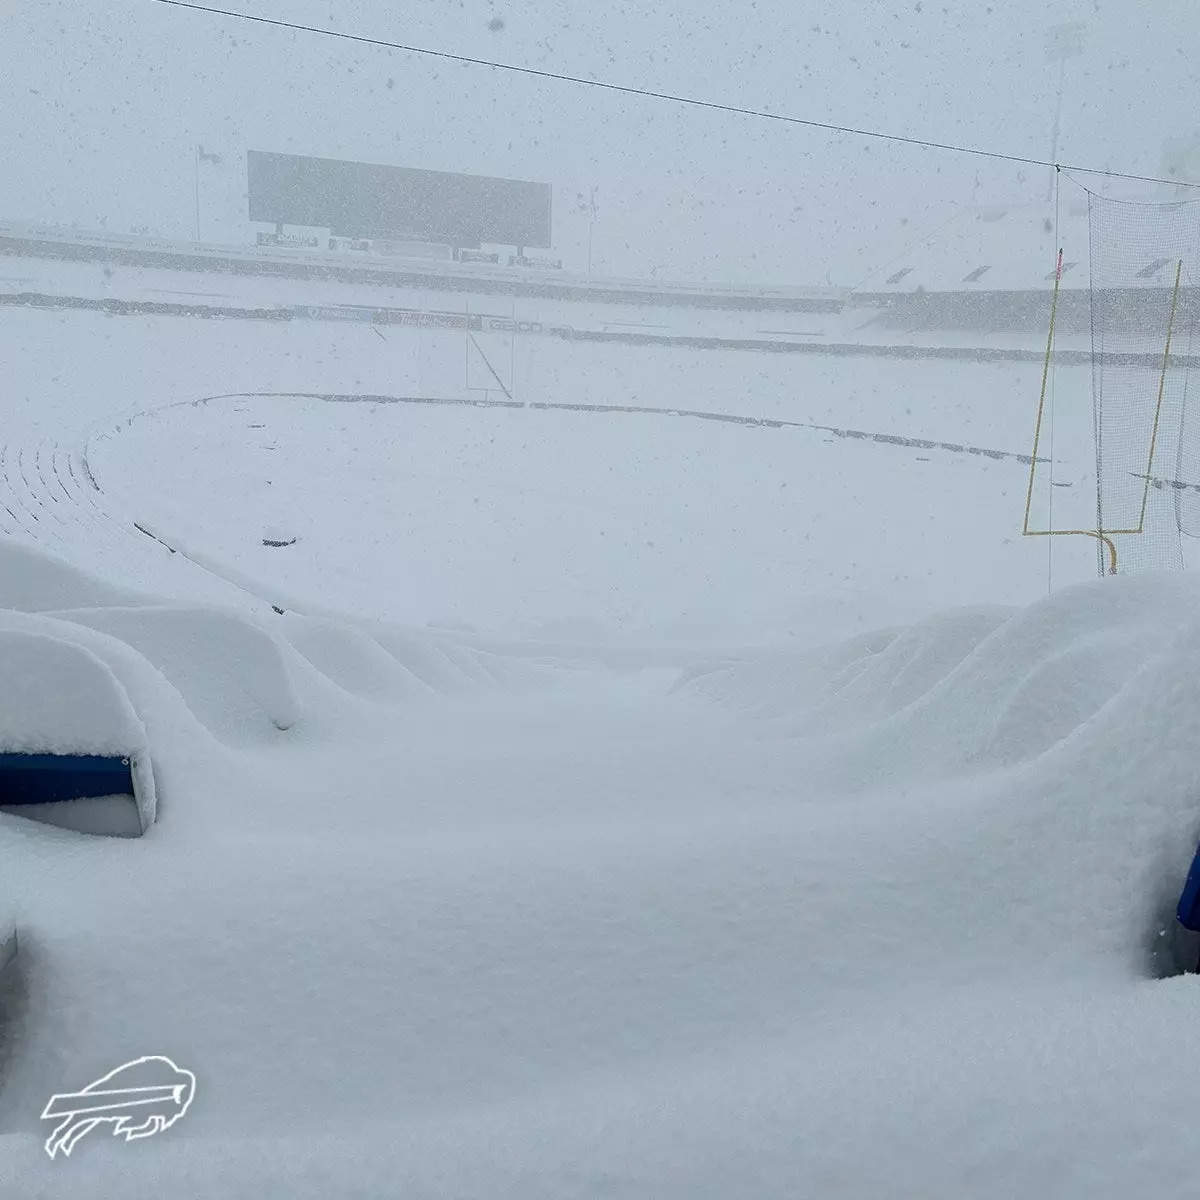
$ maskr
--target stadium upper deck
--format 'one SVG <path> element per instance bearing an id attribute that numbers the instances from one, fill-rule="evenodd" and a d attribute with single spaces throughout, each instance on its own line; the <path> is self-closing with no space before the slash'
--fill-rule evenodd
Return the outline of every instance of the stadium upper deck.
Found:
<path id="1" fill-rule="evenodd" d="M 18 257 L 110 262 L 130 266 L 252 275 L 547 299 L 787 312 L 837 312 L 843 307 L 848 290 L 828 287 L 796 288 L 744 285 L 695 284 L 607 278 L 590 281 L 568 273 L 421 258 L 404 259 L 272 246 L 236 246 L 172 243 L 156 238 L 11 224 L 0 224 L 0 254 Z"/>

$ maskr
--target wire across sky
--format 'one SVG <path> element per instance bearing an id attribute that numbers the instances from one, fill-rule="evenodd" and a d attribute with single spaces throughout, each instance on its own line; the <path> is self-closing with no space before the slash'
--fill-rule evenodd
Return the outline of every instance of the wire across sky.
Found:
<path id="1" fill-rule="evenodd" d="M 1200 188 L 1200 183 L 1060 162 L 1029 156 L 846 125 L 700 98 L 471 56 L 232 10 L 181 0 L 149 0 L 157 4 L 282 29 L 326 37 L 499 71 L 750 118 L 808 128 L 816 130 L 1031 166 L 1069 170 L 1075 172 L 1143 182 Z"/>

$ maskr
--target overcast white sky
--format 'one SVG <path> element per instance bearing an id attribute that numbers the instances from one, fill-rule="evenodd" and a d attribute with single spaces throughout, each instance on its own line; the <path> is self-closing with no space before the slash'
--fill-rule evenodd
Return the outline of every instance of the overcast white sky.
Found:
<path id="1" fill-rule="evenodd" d="M 738 281 L 849 282 L 864 260 L 890 256 L 919 229 L 974 201 L 1035 201 L 1045 194 L 1045 173 L 596 91 L 173 9 L 143 0 L 0 0 L 0 218 L 35 218 L 122 230 L 143 224 L 175 238 L 192 236 L 193 148 L 198 142 L 224 156 L 200 177 L 205 238 L 247 240 L 244 152 L 259 148 L 545 180 L 555 185 L 556 248 L 570 266 L 582 263 L 588 222 L 572 210 L 575 192 L 600 187 L 594 252 L 601 272 Z M 1087 22 L 1086 53 L 1066 65 L 1060 160 L 1159 174 L 1163 139 L 1200 128 L 1200 5 L 1194 0 L 959 0 L 759 0 L 718 6 L 710 0 L 664 0 L 585 4 L 575 0 L 409 0 L 220 0 L 223 7 L 466 54 L 842 123 L 1044 157 L 1050 148 L 1057 69 L 1046 63 L 1045 30 L 1060 22 Z"/>

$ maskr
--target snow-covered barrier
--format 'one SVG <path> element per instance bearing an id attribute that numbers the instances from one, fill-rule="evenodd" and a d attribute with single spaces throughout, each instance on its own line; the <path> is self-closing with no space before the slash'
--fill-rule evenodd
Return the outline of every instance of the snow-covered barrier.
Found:
<path id="1" fill-rule="evenodd" d="M 0 677 L 8 683 L 0 697 L 0 807 L 50 805 L 82 798 L 128 795 L 137 809 L 137 824 L 142 832 L 155 820 L 156 797 L 147 736 L 127 694 L 108 665 L 86 648 L 41 632 L 0 630 Z"/>

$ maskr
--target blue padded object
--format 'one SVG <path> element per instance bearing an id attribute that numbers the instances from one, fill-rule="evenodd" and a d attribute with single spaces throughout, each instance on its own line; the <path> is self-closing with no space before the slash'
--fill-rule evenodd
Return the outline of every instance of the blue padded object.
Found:
<path id="1" fill-rule="evenodd" d="M 0 806 L 30 804 L 113 795 L 135 795 L 129 758 L 88 755 L 69 755 L 0 753 Z"/>
<path id="2" fill-rule="evenodd" d="M 1188 873 L 1177 909 L 1177 916 L 1180 923 L 1189 930 L 1200 931 L 1200 848 L 1198 848 Z"/>

